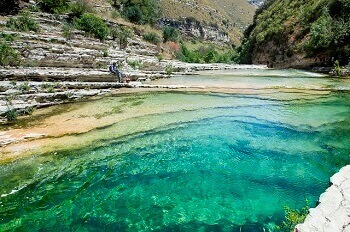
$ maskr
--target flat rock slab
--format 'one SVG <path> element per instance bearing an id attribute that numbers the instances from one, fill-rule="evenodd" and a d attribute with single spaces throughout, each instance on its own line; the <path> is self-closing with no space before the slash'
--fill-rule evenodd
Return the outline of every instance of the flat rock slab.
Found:
<path id="1" fill-rule="evenodd" d="M 342 168 L 339 172 L 332 176 L 330 180 L 332 184 L 320 197 L 319 201 L 319 205 L 315 208 L 311 209 L 309 214 L 306 218 L 304 223 L 296 226 L 295 231 L 298 232 L 345 232 L 350 231 L 350 165 L 349 165 Z"/>

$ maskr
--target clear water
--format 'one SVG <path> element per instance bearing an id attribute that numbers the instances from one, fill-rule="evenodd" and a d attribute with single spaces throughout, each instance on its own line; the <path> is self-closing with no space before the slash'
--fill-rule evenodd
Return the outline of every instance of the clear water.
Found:
<path id="1" fill-rule="evenodd" d="M 83 149 L 36 156 L 0 166 L 0 231 L 233 231 L 269 231 L 276 224 L 280 223 L 284 216 L 283 207 L 287 205 L 293 208 L 302 208 L 307 198 L 314 207 L 319 196 L 329 186 L 329 177 L 345 165 L 350 163 L 350 97 L 348 92 L 310 93 L 302 89 L 297 93 L 270 92 L 262 94 L 188 93 L 175 92 L 138 94 L 136 100 L 142 98 L 144 104 L 135 104 L 134 109 L 141 110 L 152 106 L 164 109 L 166 101 L 170 110 L 157 114 L 150 114 L 91 132 L 80 136 L 93 136 L 97 141 Z M 117 104 L 121 97 L 115 97 L 107 100 L 101 100 L 96 104 Z M 319 79 L 328 83 L 334 81 Z"/>

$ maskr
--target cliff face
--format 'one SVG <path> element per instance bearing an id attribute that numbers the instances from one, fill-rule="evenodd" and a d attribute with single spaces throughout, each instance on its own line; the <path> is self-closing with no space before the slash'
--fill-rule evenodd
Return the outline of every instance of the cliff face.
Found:
<path id="1" fill-rule="evenodd" d="M 287 0 L 283 1 L 273 0 L 268 0 L 258 9 L 252 25 L 246 32 L 246 36 L 243 47 L 246 58 L 246 62 L 251 62 L 255 64 L 266 64 L 271 67 L 289 68 L 293 67 L 298 68 L 304 68 L 314 66 L 332 66 L 335 60 L 339 60 L 342 65 L 348 65 L 350 56 L 350 4 L 349 0 L 323 0 L 317 1 L 295 0 Z"/>
<path id="2" fill-rule="evenodd" d="M 234 44 L 239 44 L 243 35 L 243 31 L 252 23 L 254 14 L 256 7 L 251 4 L 246 0 L 234 0 L 236 1 L 228 0 L 159 0 L 162 14 L 162 18 L 164 21 L 168 20 L 174 22 L 176 21 L 184 24 L 178 27 L 183 31 L 185 31 L 185 35 L 189 35 L 189 30 L 183 30 L 186 26 L 188 19 L 192 19 L 192 31 L 197 30 L 195 23 L 199 22 L 201 27 L 208 31 L 204 37 L 205 40 L 208 34 L 208 41 L 214 40 L 216 36 L 219 40 L 215 42 L 222 42 L 223 36 L 223 31 L 228 35 L 224 37 L 229 38 Z"/>
<path id="3" fill-rule="evenodd" d="M 217 27 L 208 25 L 202 25 L 200 22 L 193 18 L 185 18 L 181 20 L 168 19 L 164 18 L 165 19 L 159 19 L 158 22 L 159 26 L 163 27 L 164 26 L 168 26 L 176 28 L 181 32 L 181 34 L 185 36 L 190 39 L 196 39 L 208 41 L 219 44 L 231 42 L 227 32 L 221 30 Z"/>

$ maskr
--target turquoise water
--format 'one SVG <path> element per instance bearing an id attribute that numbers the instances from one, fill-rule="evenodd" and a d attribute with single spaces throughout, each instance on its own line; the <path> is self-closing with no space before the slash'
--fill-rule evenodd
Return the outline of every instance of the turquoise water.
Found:
<path id="1" fill-rule="evenodd" d="M 127 132 L 122 136 L 115 136 L 121 126 L 113 125 L 98 131 L 110 135 L 83 149 L 31 157 L 0 166 L 0 231 L 194 231 L 269 231 L 276 224 L 280 223 L 284 216 L 283 207 L 302 208 L 307 198 L 314 207 L 319 196 L 329 185 L 329 178 L 343 166 L 350 163 L 350 95 L 346 92 L 335 91 L 327 94 L 293 93 L 256 95 L 213 93 L 150 93 L 138 94 L 138 99 L 155 104 L 168 100 L 176 111 L 144 116 L 134 120 L 143 124 L 162 123 L 142 132 L 132 133 Z M 134 107 L 150 107 L 142 104 Z"/>

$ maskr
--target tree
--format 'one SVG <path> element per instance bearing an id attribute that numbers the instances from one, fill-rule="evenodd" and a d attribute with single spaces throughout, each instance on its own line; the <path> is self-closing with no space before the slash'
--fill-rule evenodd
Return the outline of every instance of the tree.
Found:
<path id="1" fill-rule="evenodd" d="M 113 5 L 121 10 L 121 14 L 126 18 L 132 22 L 140 24 L 155 24 L 157 20 L 160 15 L 160 8 L 159 1 L 155 0 L 114 0 Z"/>

